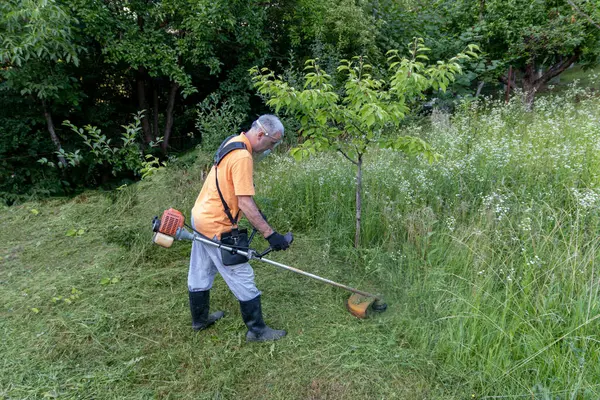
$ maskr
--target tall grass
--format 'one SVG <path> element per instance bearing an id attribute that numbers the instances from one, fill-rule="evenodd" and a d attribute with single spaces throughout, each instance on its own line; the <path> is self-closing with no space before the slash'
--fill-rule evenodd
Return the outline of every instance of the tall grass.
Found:
<path id="1" fill-rule="evenodd" d="M 279 200 L 270 210 L 279 223 L 296 230 L 308 229 L 319 233 L 321 245 L 330 245 L 348 259 L 347 270 L 358 270 L 389 284 L 386 291 L 395 293 L 421 315 L 406 329 L 415 345 L 427 350 L 471 387 L 475 396 L 505 395 L 541 398 L 600 398 L 600 359 L 598 262 L 600 215 L 600 113 L 597 99 L 574 87 L 559 96 L 538 99 L 535 113 L 525 113 L 517 96 L 507 105 L 489 100 L 465 103 L 456 115 L 433 114 L 430 125 L 410 128 L 428 139 L 444 158 L 434 165 L 385 150 L 373 151 L 365 166 L 365 188 L 362 237 L 366 250 L 352 251 L 354 172 L 337 155 L 322 155 L 300 164 L 282 156 L 260 170 L 260 195 Z"/>

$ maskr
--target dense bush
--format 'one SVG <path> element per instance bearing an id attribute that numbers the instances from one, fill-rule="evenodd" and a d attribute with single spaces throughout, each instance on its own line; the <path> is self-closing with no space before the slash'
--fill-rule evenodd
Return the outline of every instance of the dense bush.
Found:
<path id="1" fill-rule="evenodd" d="M 120 138 L 121 142 L 112 143 L 112 139 L 106 137 L 99 128 L 89 125 L 79 128 L 66 120 L 62 124 L 68 127 L 81 138 L 85 146 L 72 151 L 63 150 L 55 152 L 67 161 L 67 166 L 52 161 L 44 157 L 38 160 L 39 163 L 52 169 L 58 168 L 68 175 L 77 174 L 81 182 L 97 185 L 103 185 L 110 181 L 118 183 L 124 179 L 133 179 L 152 175 L 158 169 L 164 165 L 152 153 L 144 154 L 140 137 L 142 112 L 134 115 L 134 122 L 123 126 L 123 131 Z M 148 143 L 148 150 L 157 147 L 161 141 Z"/>
<path id="2" fill-rule="evenodd" d="M 219 96 L 215 95 L 211 95 L 198 104 L 197 118 L 196 127 L 200 133 L 201 137 L 201 143 L 198 147 L 204 151 L 211 153 L 217 150 L 218 146 L 229 136 L 240 132 L 242 122 L 246 116 L 238 111 L 235 105 L 227 100 L 220 102 Z"/>

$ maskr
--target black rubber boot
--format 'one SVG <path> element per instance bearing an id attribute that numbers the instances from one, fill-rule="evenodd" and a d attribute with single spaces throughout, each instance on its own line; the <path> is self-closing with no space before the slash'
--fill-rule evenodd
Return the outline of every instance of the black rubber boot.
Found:
<path id="1" fill-rule="evenodd" d="M 189 300 L 192 319 L 192 327 L 195 331 L 199 331 L 205 329 L 224 316 L 224 311 L 218 311 L 209 315 L 210 291 L 208 290 L 204 291 L 189 292 Z"/>
<path id="2" fill-rule="evenodd" d="M 260 295 L 249 301 L 240 301 L 240 305 L 242 317 L 248 329 L 246 336 L 246 342 L 257 342 L 278 340 L 286 335 L 286 330 L 276 330 L 267 326 L 263 320 Z"/>

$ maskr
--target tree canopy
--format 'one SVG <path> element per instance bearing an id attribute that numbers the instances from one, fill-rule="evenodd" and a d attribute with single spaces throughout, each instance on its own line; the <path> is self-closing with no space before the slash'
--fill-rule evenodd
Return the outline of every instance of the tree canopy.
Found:
<path id="1" fill-rule="evenodd" d="M 113 170 L 101 164 L 68 176 L 35 162 L 43 157 L 66 167 L 65 155 L 83 149 L 80 136 L 61 122 L 68 120 L 76 126 L 96 126 L 109 138 L 118 139 L 135 114 L 140 117 L 141 130 L 136 140 L 142 154 L 155 154 L 157 142 L 163 155 L 188 149 L 212 134 L 209 123 L 198 123 L 196 117 L 216 115 L 222 105 L 231 119 L 225 123 L 226 127 L 246 123 L 269 108 L 253 87 L 248 70 L 257 65 L 288 77 L 291 83 L 301 80 L 305 61 L 318 58 L 321 70 L 331 76 L 336 95 L 343 96 L 345 78 L 336 71 L 342 60 L 364 60 L 374 84 L 389 85 L 386 81 L 388 50 L 398 48 L 400 57 L 409 56 L 403 49 L 417 37 L 422 38 L 431 59 L 449 59 L 470 44 L 479 45 L 481 57 L 462 62 L 462 74 L 448 84 L 446 97 L 478 95 L 484 84 L 495 88 L 505 84 L 523 88 L 526 103 L 532 107 L 536 94 L 573 63 L 590 65 L 596 62 L 600 49 L 597 7 L 588 0 L 527 1 L 523 0 L 442 0 L 429 4 L 407 0 L 283 0 L 279 1 L 171 0 L 7 0 L 0 3 L 0 89 L 1 93 L 0 126 L 4 133 L 0 139 L 0 191 L 3 200 L 27 193 L 64 193 L 86 185 L 104 181 L 98 177 Z M 415 101 L 414 111 L 427 100 L 441 96 L 440 87 L 430 87 L 409 101 Z M 370 122 L 378 114 L 374 112 L 367 117 Z M 358 61 L 351 61 L 350 72 Z"/>
<path id="2" fill-rule="evenodd" d="M 359 246 L 361 223 L 362 175 L 363 158 L 371 145 L 399 150 L 411 155 L 422 155 L 433 161 L 436 155 L 428 144 L 418 137 L 397 135 L 396 130 L 401 122 L 429 88 L 444 91 L 462 71 L 460 62 L 476 56 L 476 46 L 472 46 L 449 60 L 428 64 L 427 50 L 422 39 L 416 39 L 409 46 L 408 56 L 401 56 L 399 50 L 388 51 L 388 70 L 384 77 L 378 79 L 372 75 L 373 66 L 365 61 L 364 57 L 356 56 L 349 60 L 342 60 L 336 71 L 342 76 L 340 87 L 334 87 L 331 76 L 321 68 L 315 60 L 306 61 L 304 81 L 301 87 L 296 87 L 267 69 L 252 68 L 255 84 L 261 94 L 267 97 L 267 105 L 291 115 L 300 121 L 300 132 L 304 139 L 303 143 L 292 150 L 293 157 L 300 159 L 314 152 L 332 150 L 338 152 L 356 167 L 356 216 L 355 247 Z"/>
<path id="3" fill-rule="evenodd" d="M 584 17 L 566 0 L 552 1 L 538 0 L 534 1 L 516 0 L 481 0 L 477 2 L 460 0 L 439 2 L 440 11 L 447 21 L 447 29 L 460 34 L 460 40 L 478 43 L 485 52 L 488 63 L 496 62 L 494 70 L 495 76 L 505 83 L 522 88 L 526 96 L 525 100 L 528 107 L 532 107 L 536 93 L 542 89 L 551 79 L 559 75 L 575 62 L 596 63 L 600 48 L 600 30 Z M 509 77 L 506 71 L 511 65 L 518 73 Z"/>

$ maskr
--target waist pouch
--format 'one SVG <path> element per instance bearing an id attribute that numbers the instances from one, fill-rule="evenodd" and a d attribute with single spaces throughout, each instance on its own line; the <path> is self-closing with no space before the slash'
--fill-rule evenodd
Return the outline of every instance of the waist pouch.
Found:
<path id="1" fill-rule="evenodd" d="M 247 229 L 236 230 L 230 232 L 222 233 L 220 242 L 224 245 L 234 247 L 243 247 L 239 250 L 247 251 L 249 244 Z M 222 261 L 224 265 L 229 266 L 244 263 L 248 261 L 247 257 L 222 248 L 221 249 Z"/>

